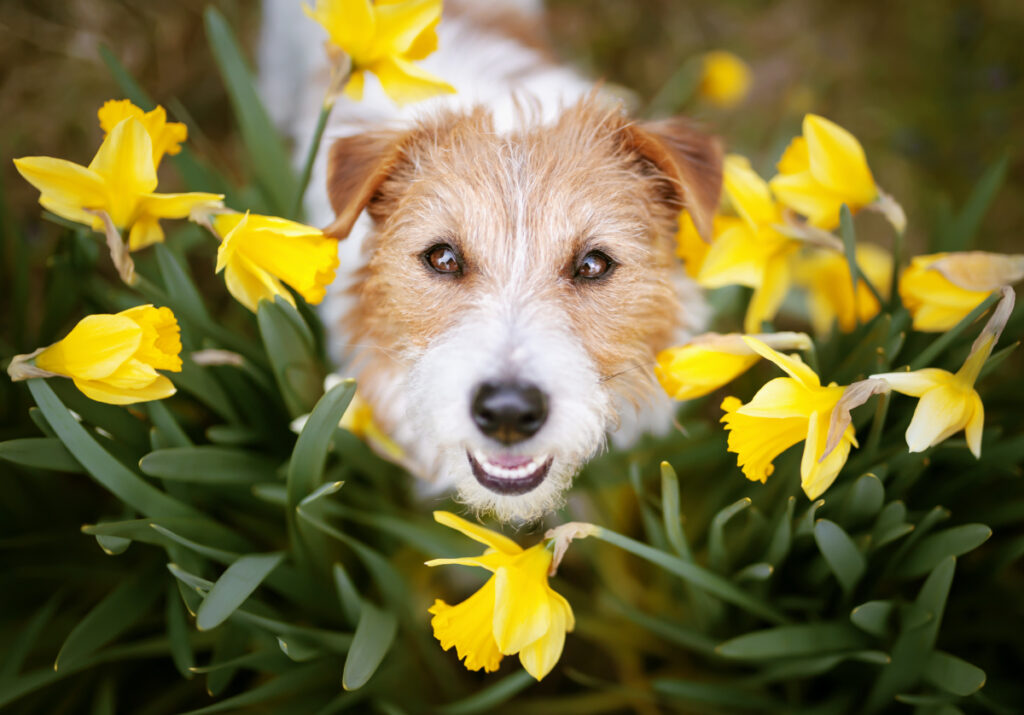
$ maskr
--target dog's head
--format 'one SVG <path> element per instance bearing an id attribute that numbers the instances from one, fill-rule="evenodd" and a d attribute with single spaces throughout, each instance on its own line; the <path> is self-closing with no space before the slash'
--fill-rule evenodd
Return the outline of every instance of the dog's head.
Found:
<path id="1" fill-rule="evenodd" d="M 370 347 L 359 373 L 361 391 L 383 427 L 406 452 L 421 476 L 455 486 L 466 504 L 509 520 L 531 520 L 557 505 L 579 467 L 601 448 L 625 410 L 635 410 L 656 389 L 652 369 L 655 352 L 667 346 L 689 319 L 676 291 L 681 270 L 675 260 L 673 239 L 678 213 L 686 207 L 699 230 L 708 231 L 720 191 L 720 152 L 715 142 L 679 120 L 637 124 L 593 97 L 564 112 L 558 121 L 499 135 L 487 111 L 441 115 L 408 131 L 377 132 L 338 139 L 329 155 L 328 189 L 337 218 L 326 232 L 346 237 L 364 208 L 374 222 L 366 241 L 367 263 L 353 286 L 354 302 L 343 327 L 353 344 Z"/>

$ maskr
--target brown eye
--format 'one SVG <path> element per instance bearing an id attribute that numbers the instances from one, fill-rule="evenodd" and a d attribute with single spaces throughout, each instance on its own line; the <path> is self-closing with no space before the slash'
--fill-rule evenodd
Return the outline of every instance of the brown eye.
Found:
<path id="1" fill-rule="evenodd" d="M 575 274 L 576 278 L 591 280 L 601 278 L 608 274 L 615 265 L 608 256 L 599 251 L 591 251 L 578 263 Z"/>
<path id="2" fill-rule="evenodd" d="M 438 244 L 427 250 L 423 255 L 423 259 L 427 266 L 437 273 L 444 274 L 460 274 L 462 270 L 461 260 L 453 247 L 447 244 Z"/>

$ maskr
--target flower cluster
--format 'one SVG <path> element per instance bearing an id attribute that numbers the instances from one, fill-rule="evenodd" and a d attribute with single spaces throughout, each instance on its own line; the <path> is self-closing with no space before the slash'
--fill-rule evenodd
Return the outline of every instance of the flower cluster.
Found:
<path id="1" fill-rule="evenodd" d="M 897 267 L 890 252 L 871 244 L 848 245 L 830 232 L 840 226 L 842 209 L 879 211 L 891 222 L 900 242 L 906 221 L 897 203 L 877 186 L 860 143 L 850 132 L 822 117 L 811 115 L 804 118 L 802 135 L 792 140 L 778 163 L 778 175 L 766 183 L 743 156 L 729 156 L 725 161 L 723 211 L 715 218 L 712 242 L 704 243 L 685 212 L 680 218 L 677 251 L 692 278 L 705 288 L 740 285 L 753 289 L 743 325 L 747 335 L 705 335 L 659 353 L 655 373 L 669 396 L 682 400 L 704 396 L 733 380 L 764 356 L 789 374 L 766 383 L 746 404 L 732 395 L 722 401 L 729 450 L 737 454 L 739 466 L 749 479 L 763 482 L 774 472 L 773 460 L 791 446 L 804 442 L 800 470 L 802 487 L 809 498 L 817 498 L 834 482 L 857 442 L 849 411 L 872 396 L 890 390 L 921 398 L 906 435 L 909 451 L 922 451 L 965 429 L 970 450 L 979 457 L 984 408 L 973 386 L 1001 331 L 1013 301 L 1012 284 L 1024 278 L 1024 257 L 972 252 L 927 255 L 912 258 L 895 283 L 899 298 L 889 296 Z M 888 301 L 899 300 L 912 317 L 914 330 L 925 332 L 947 331 L 962 321 L 995 291 L 1003 291 L 1004 301 L 957 374 L 934 368 L 880 374 L 850 386 L 822 385 L 819 376 L 795 354 L 787 356 L 777 350 L 810 350 L 813 344 L 805 334 L 759 332 L 774 318 L 792 285 L 807 294 L 807 317 L 816 336 L 825 337 L 836 329 L 847 334 L 878 315 Z"/>

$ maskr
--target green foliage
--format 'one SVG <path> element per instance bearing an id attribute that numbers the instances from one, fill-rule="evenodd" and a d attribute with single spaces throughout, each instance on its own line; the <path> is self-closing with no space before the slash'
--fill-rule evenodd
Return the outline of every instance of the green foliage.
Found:
<path id="1" fill-rule="evenodd" d="M 553 585 L 572 602 L 579 623 L 556 670 L 539 685 L 509 657 L 498 675 L 469 674 L 432 639 L 426 609 L 434 597 L 461 598 L 469 591 L 423 569 L 424 558 L 465 554 L 465 544 L 428 519 L 431 506 L 413 495 L 409 478 L 336 425 L 356 391 L 350 380 L 322 393 L 327 365 L 313 311 L 281 301 L 263 304 L 255 320 L 220 293 L 198 289 L 192 271 L 213 272 L 213 246 L 180 247 L 174 235 L 139 260 L 139 296 L 96 278 L 92 237 L 71 228 L 50 260 L 52 280 L 81 284 L 81 295 L 48 291 L 37 344 L 49 343 L 75 315 L 150 300 L 175 309 L 187 352 L 213 346 L 242 357 L 226 365 L 202 366 L 190 361 L 174 379 L 181 392 L 167 401 L 122 409 L 89 401 L 65 381 L 37 379 L 3 393 L 17 396 L 18 420 L 0 446 L 4 470 L 0 706 L 20 712 L 217 712 L 330 713 L 346 711 L 469 713 L 669 709 L 700 713 L 747 712 L 1014 712 L 1023 701 L 1024 617 L 1019 604 L 1024 519 L 1022 383 L 1012 370 L 990 368 L 981 385 L 988 425 L 979 462 L 955 439 L 921 454 L 907 454 L 903 440 L 912 401 L 888 395 L 854 415 L 863 443 L 823 500 L 809 503 L 799 487 L 799 454 L 785 453 L 765 486 L 745 481 L 726 447 L 712 398 L 682 407 L 682 430 L 594 460 L 576 482 L 574 502 L 601 530 L 596 538 L 574 544 Z M 249 209 L 287 211 L 297 190 L 283 145 L 269 124 L 234 36 L 221 15 L 210 10 L 206 27 L 251 160 L 252 187 L 242 186 L 186 149 L 175 162 L 188 187 L 253 197 Z M 907 365 L 959 365 L 992 301 L 939 338 L 907 333 L 908 316 L 897 301 L 855 332 L 816 342 L 817 367 L 824 380 L 845 380 Z M 937 247 L 967 247 L 1006 170 L 1005 161 L 987 173 Z M 109 52 L 102 53 L 125 93 L 145 103 L 145 95 Z M 14 311 L 28 312 L 27 287 L 12 281 Z M 4 246 L 20 246 L 21 227 L 3 220 Z M 855 240 L 853 217 L 844 211 L 842 232 L 850 256 Z M 15 249 L 16 265 L 7 275 L 26 276 L 29 258 Z M 9 340 L 22 345 L 29 329 L 16 320 Z M 1018 313 L 1006 334 L 1016 340 L 1024 329 Z M 292 418 L 309 413 L 298 435 L 289 428 Z M 674 81 L 689 92 L 692 77 L 682 70 Z M 735 384 L 736 393 L 750 394 L 754 377 Z M 990 358 L 990 367 L 1010 358 L 1009 348 Z M 774 374 L 761 365 L 756 380 Z"/>

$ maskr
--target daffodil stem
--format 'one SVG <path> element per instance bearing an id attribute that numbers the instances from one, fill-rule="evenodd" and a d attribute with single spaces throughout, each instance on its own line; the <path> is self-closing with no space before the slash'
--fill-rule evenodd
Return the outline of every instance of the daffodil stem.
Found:
<path id="1" fill-rule="evenodd" d="M 302 204 L 304 195 L 310 180 L 313 166 L 320 146 L 327 122 L 334 105 L 333 99 L 325 99 L 320 111 L 311 141 L 305 157 L 295 196 L 292 204 L 290 216 L 296 220 L 300 220 L 302 215 Z"/>
<path id="2" fill-rule="evenodd" d="M 789 619 L 781 612 L 753 596 L 721 576 L 693 563 L 689 563 L 675 556 L 613 531 L 599 527 L 591 536 L 616 546 L 657 566 L 677 576 L 696 587 L 726 602 L 730 603 L 764 619 L 779 624 L 789 623 Z"/>
<path id="3" fill-rule="evenodd" d="M 890 282 L 890 299 L 889 306 L 890 312 L 900 306 L 901 302 L 898 290 L 900 269 L 900 264 L 902 260 L 902 256 L 904 240 L 904 232 L 896 230 L 895 233 L 892 246 L 892 274 Z"/>
<path id="4" fill-rule="evenodd" d="M 934 341 L 915 358 L 910 364 L 911 370 L 917 370 L 928 366 L 964 332 L 969 327 L 981 317 L 994 304 L 1001 298 L 1000 292 L 995 292 L 990 295 L 964 318 L 952 328 Z"/>
<path id="5" fill-rule="evenodd" d="M 877 289 L 861 269 L 856 258 L 856 235 L 851 211 L 847 205 L 843 204 L 840 213 L 840 231 L 848 263 L 853 291 L 853 295 L 856 296 L 858 282 L 863 281 L 880 306 L 886 303 Z"/>

